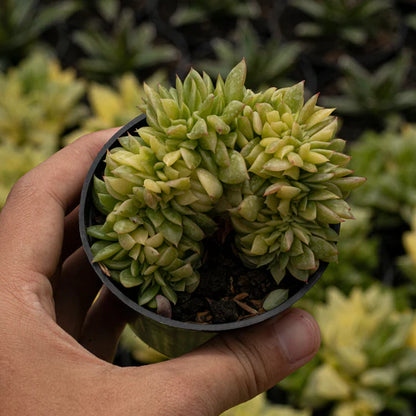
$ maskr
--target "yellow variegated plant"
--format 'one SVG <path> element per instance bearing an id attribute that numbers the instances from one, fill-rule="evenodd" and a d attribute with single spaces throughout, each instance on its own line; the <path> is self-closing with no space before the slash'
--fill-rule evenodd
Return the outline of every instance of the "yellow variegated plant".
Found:
<path id="1" fill-rule="evenodd" d="M 0 165 L 0 209 L 4 204 L 11 188 L 16 181 L 29 170 L 37 165 L 47 158 L 49 154 L 43 150 L 35 149 L 29 145 L 18 146 L 11 143 L 0 143 L 0 157 L 3 162 Z"/>
<path id="2" fill-rule="evenodd" d="M 11 69 L 6 73 L 0 73 L 0 153 L 2 157 L 2 163 L 0 167 L 0 208 L 2 207 L 9 191 L 16 180 L 25 173 L 59 149 L 60 143 L 60 135 L 78 121 L 84 113 L 84 107 L 79 103 L 84 91 L 84 85 L 82 81 L 77 80 L 73 70 L 62 70 L 56 60 L 43 53 L 35 53 L 22 62 L 19 66 Z"/>
<path id="3" fill-rule="evenodd" d="M 345 200 L 351 190 L 364 182 L 363 178 L 351 176 L 352 171 L 346 167 L 350 158 L 342 152 L 346 142 L 335 137 L 337 130 L 337 119 L 331 115 L 333 109 L 326 109 L 317 105 L 318 94 L 304 103 L 303 82 L 288 88 L 273 88 L 257 93 L 245 88 L 246 65 L 243 60 L 230 73 L 225 81 L 219 76 L 215 84 L 208 76 L 192 70 L 183 82 L 177 78 L 176 87 L 167 89 L 160 85 L 155 89 L 145 84 L 145 101 L 139 108 L 145 113 L 148 126 L 139 128 L 136 136 L 128 135 L 119 139 L 120 145 L 107 153 L 104 178 L 95 178 L 95 205 L 106 217 L 105 223 L 91 226 L 87 233 L 98 240 L 92 246 L 94 261 L 100 263 L 112 277 L 127 287 L 139 286 L 139 304 L 156 307 L 156 295 L 161 294 L 175 304 L 178 290 L 192 292 L 199 284 L 198 269 L 202 262 L 203 240 L 216 229 L 215 216 L 229 216 L 235 232 L 235 246 L 244 264 L 252 268 L 267 266 L 277 284 L 288 273 L 305 282 L 322 262 L 337 261 L 337 234 L 330 226 L 353 217 Z M 275 306 L 273 302 L 266 302 L 267 308 Z"/>
<path id="4" fill-rule="evenodd" d="M 329 416 L 369 416 L 378 415 L 382 410 L 387 410 L 394 414 L 412 414 L 408 395 L 416 393 L 416 348 L 412 343 L 414 323 L 414 314 L 410 311 L 400 312 L 396 309 L 392 292 L 375 285 L 366 290 L 355 288 L 348 297 L 333 287 L 328 290 L 327 303 L 314 305 L 313 312 L 321 328 L 322 346 L 315 360 L 280 384 L 282 388 L 289 390 L 294 404 L 315 409 L 325 406 L 330 409 Z"/>
<path id="5" fill-rule="evenodd" d="M 229 410 L 222 414 L 222 416 L 310 416 L 312 415 L 311 411 L 307 410 L 299 410 L 287 405 L 282 405 L 272 404 L 267 401 L 266 395 L 267 394 L 263 393 L 250 400 L 235 407 Z"/>
<path id="6" fill-rule="evenodd" d="M 110 86 L 96 83 L 92 83 L 88 88 L 87 92 L 90 110 L 92 114 L 82 121 L 81 128 L 73 132 L 65 138 L 65 142 L 68 144 L 79 137 L 92 132 L 117 126 L 122 126 L 141 113 L 137 106 L 145 95 L 142 85 L 133 73 L 127 73 L 117 80 L 115 89 Z M 154 86 L 165 81 L 165 75 L 161 72 L 157 72 L 145 81 L 149 85 Z"/>
<path id="7" fill-rule="evenodd" d="M 45 151 L 49 154 L 54 153 L 59 147 L 60 135 L 67 129 L 74 126 L 85 113 L 85 108 L 79 103 L 84 93 L 84 83 L 76 78 L 75 70 L 71 69 L 62 70 L 58 62 L 44 53 L 35 53 L 22 62 L 19 66 L 11 69 L 6 73 L 0 73 L 0 137 L 1 143 L 10 143 L 16 145 L 29 145 Z"/>

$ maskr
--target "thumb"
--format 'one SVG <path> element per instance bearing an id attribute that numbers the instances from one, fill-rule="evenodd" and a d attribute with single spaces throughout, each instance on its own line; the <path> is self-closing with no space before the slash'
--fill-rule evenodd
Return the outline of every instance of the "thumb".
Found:
<path id="1" fill-rule="evenodd" d="M 188 409 L 198 407 L 198 414 L 209 415 L 217 415 L 225 410 L 249 399 L 272 386 L 309 361 L 316 353 L 320 344 L 320 333 L 318 325 L 311 315 L 299 309 L 292 309 L 278 317 L 255 327 L 233 332 L 220 336 L 197 350 L 184 356 L 166 363 L 175 367 L 177 379 L 182 379 L 176 387 L 189 390 L 182 397 L 186 397 Z M 190 389 L 195 394 L 189 394 Z M 201 413 L 201 408 L 206 410 Z"/>

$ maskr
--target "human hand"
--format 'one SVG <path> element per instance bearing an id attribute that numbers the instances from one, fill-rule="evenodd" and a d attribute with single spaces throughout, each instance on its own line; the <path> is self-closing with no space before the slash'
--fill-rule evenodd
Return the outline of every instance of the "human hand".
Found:
<path id="1" fill-rule="evenodd" d="M 102 285 L 89 265 L 78 237 L 78 201 L 81 188 L 88 169 L 100 148 L 117 131 L 113 129 L 87 135 L 60 151 L 19 180 L 11 192 L 7 202 L 0 214 L 0 283 L 2 288 L 0 298 L 0 413 L 8 416 L 37 415 L 157 415 L 169 416 L 186 415 L 206 416 L 215 415 L 266 390 L 311 359 L 319 348 L 320 338 L 318 326 L 311 316 L 294 308 L 256 327 L 221 335 L 194 351 L 176 359 L 149 366 L 122 368 L 110 364 L 120 334 L 129 315 L 108 290 L 101 290 L 98 300 L 92 304 Z"/>

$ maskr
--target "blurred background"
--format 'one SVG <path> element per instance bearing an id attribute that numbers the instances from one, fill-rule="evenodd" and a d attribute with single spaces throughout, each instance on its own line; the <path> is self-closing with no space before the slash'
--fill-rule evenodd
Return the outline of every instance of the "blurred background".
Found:
<path id="1" fill-rule="evenodd" d="M 355 174 L 367 177 L 367 183 L 352 194 L 350 201 L 356 220 L 346 223 L 341 230 L 339 263 L 330 265 L 324 277 L 300 304 L 316 317 L 322 329 L 322 348 L 314 360 L 265 394 L 225 413 L 230 415 L 271 416 L 351 416 L 394 415 L 411 416 L 416 414 L 416 177 L 416 0 L 410 0 L 100 0 L 0 0 L 0 210 L 13 183 L 28 170 L 81 135 L 97 130 L 121 125 L 138 115 L 143 82 L 171 84 L 177 74 L 182 78 L 192 66 L 215 77 L 219 72 L 224 75 L 245 56 L 248 68 L 247 86 L 255 90 L 270 86 L 282 87 L 304 80 L 309 97 L 320 91 L 319 105 L 335 107 L 341 123 L 339 136 L 346 139 Z M 119 365 L 141 365 L 165 359 L 133 336 L 127 329 L 123 335 L 115 363 Z"/>

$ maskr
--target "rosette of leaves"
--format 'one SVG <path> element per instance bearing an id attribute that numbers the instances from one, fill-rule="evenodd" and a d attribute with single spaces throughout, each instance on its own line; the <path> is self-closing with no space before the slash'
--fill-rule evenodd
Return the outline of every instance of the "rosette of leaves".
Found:
<path id="1" fill-rule="evenodd" d="M 366 116 L 376 120 L 384 128 L 388 117 L 394 115 L 399 116 L 401 111 L 414 109 L 416 105 L 416 89 L 407 88 L 405 84 L 412 66 L 411 56 L 407 51 L 403 51 L 397 58 L 392 59 L 373 71 L 368 70 L 352 58 L 348 56 L 342 56 L 338 62 L 344 76 L 340 81 L 339 86 L 342 93 L 338 96 L 328 96 L 323 99 L 323 103 L 327 106 L 334 106 L 340 114 L 347 116 Z"/>
<path id="2" fill-rule="evenodd" d="M 298 24 L 295 28 L 295 32 L 301 37 L 314 38 L 325 38 L 338 41 L 338 43 L 356 46 L 360 46 L 370 41 L 374 41 L 381 31 L 391 26 L 393 6 L 392 1 L 388 0 L 355 0 L 351 1 L 337 0 L 291 0 L 290 4 L 303 12 L 309 17 L 309 21 L 304 21 Z"/>
<path id="3" fill-rule="evenodd" d="M 314 360 L 278 385 L 290 393 L 290 401 L 292 405 L 313 409 L 318 415 L 322 408 L 331 416 L 353 416 L 362 415 L 371 416 L 380 414 L 403 415 L 413 415 L 412 400 L 416 384 L 416 350 L 412 343 L 414 327 L 414 314 L 409 311 L 399 312 L 394 304 L 393 292 L 375 285 L 366 290 L 355 288 L 348 297 L 333 287 L 328 290 L 327 303 L 313 304 L 313 312 L 320 326 L 322 341 L 321 348 Z"/>
<path id="4" fill-rule="evenodd" d="M 119 18 L 113 24 L 112 34 L 100 27 L 93 27 L 83 31 L 79 31 L 74 34 L 74 41 L 85 51 L 86 57 L 79 60 L 79 67 L 83 73 L 87 75 L 89 79 L 93 79 L 101 81 L 119 77 L 126 73 L 150 68 L 155 66 L 174 61 L 178 56 L 178 52 L 175 47 L 169 44 L 161 44 L 156 41 L 156 27 L 151 23 L 145 22 L 136 27 L 135 15 L 132 9 L 126 8 L 121 11 Z"/>
<path id="5" fill-rule="evenodd" d="M 353 159 L 352 168 L 357 170 L 367 177 L 368 183 L 351 197 L 354 203 L 360 206 L 369 207 L 373 210 L 375 217 L 386 225 L 395 223 L 395 219 L 399 214 L 403 220 L 410 224 L 414 207 L 416 203 L 416 187 L 412 178 L 416 175 L 416 126 L 409 124 L 405 124 L 399 129 L 387 130 L 381 133 L 367 132 L 352 147 L 351 152 Z"/>
<path id="6" fill-rule="evenodd" d="M 291 82 L 285 78 L 287 73 L 294 65 L 301 51 L 300 45 L 294 42 L 283 42 L 276 38 L 272 38 L 265 40 L 261 40 L 258 34 L 252 25 L 247 21 L 240 21 L 231 40 L 217 38 L 212 41 L 212 47 L 216 56 L 216 60 L 203 60 L 198 65 L 211 75 L 219 73 L 224 76 L 244 57 L 246 61 L 248 69 L 247 77 L 245 82 L 247 87 L 254 89 L 262 88 L 265 85 L 287 85 Z"/>
<path id="7" fill-rule="evenodd" d="M 89 227 L 89 234 L 99 240 L 92 247 L 95 262 L 100 262 L 112 276 L 126 286 L 139 286 L 139 304 L 156 306 L 156 297 L 160 292 L 172 302 L 176 302 L 176 291 L 193 291 L 199 283 L 198 269 L 202 260 L 204 238 L 216 230 L 216 216 L 229 217 L 235 233 L 235 246 L 244 264 L 252 268 L 267 266 L 278 284 L 288 272 L 303 282 L 316 270 L 320 262 L 337 261 L 337 233 L 330 227 L 352 217 L 349 206 L 344 200 L 351 190 L 363 182 L 363 178 L 351 176 L 351 171 L 346 168 L 350 158 L 343 153 L 344 141 L 336 138 L 337 120 L 331 116 L 332 109 L 325 109 L 317 105 L 317 94 L 304 104 L 303 83 L 284 89 L 271 88 L 259 94 L 245 88 L 246 66 L 243 60 L 230 72 L 225 81 L 219 76 L 215 85 L 207 74 L 201 75 L 192 69 L 183 82 L 177 78 L 176 87 L 167 89 L 160 85 L 156 90 L 144 85 L 146 97 L 140 109 L 146 114 L 148 126 L 139 129 L 136 136 L 127 136 L 120 139 L 120 146 L 107 153 L 104 177 L 95 179 L 96 202 L 98 209 L 106 215 L 105 224 Z"/>
<path id="8" fill-rule="evenodd" d="M 64 21 L 80 8 L 77 1 L 71 0 L 61 1 L 54 4 L 43 4 L 38 0 L 3 0 L 0 10 L 0 69 L 4 69 L 17 62 L 26 55 L 29 49 L 35 45 L 39 46 L 39 37 L 46 31 L 55 25 Z"/>

